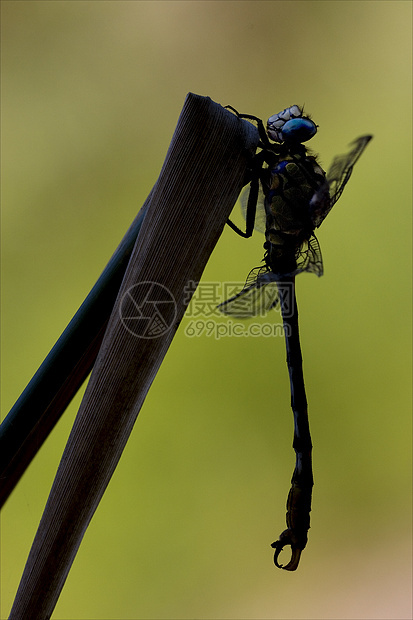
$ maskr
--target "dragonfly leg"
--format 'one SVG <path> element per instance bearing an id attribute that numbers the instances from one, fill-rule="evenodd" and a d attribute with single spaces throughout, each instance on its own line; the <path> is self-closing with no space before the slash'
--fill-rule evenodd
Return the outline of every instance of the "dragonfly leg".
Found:
<path id="1" fill-rule="evenodd" d="M 250 120 L 256 122 L 259 134 L 262 143 L 260 148 L 272 148 L 273 146 L 269 139 L 263 123 L 261 119 L 255 116 L 246 114 L 241 114 L 233 107 L 228 105 L 224 107 L 234 112 L 240 119 L 245 119 Z"/>
<path id="2" fill-rule="evenodd" d="M 228 218 L 227 223 L 237 234 L 244 238 L 249 238 L 252 236 L 254 228 L 259 191 L 260 175 L 266 154 L 263 150 L 252 158 L 249 176 L 250 180 L 250 189 L 246 212 L 246 232 L 243 231 Z"/>
<path id="3" fill-rule="evenodd" d="M 298 325 L 298 313 L 295 295 L 295 285 L 294 278 L 284 279 L 278 281 L 281 306 L 283 317 L 287 354 L 287 363 L 290 377 L 291 399 L 291 405 L 294 417 L 294 440 L 293 445 L 296 455 L 296 464 L 287 501 L 287 513 L 286 517 L 287 529 L 283 531 L 278 540 L 270 545 L 275 549 L 274 562 L 277 567 L 292 571 L 298 567 L 302 551 L 307 543 L 307 535 L 310 525 L 310 516 L 313 479 L 311 455 L 312 445 L 308 419 L 307 406 L 302 366 L 302 361 Z M 279 564 L 278 559 L 283 547 L 291 546 L 292 557 L 286 566 Z"/>

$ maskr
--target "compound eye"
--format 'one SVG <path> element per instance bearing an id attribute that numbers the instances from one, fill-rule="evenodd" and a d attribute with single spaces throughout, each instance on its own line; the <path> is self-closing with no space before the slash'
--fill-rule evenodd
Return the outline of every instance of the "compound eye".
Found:
<path id="1" fill-rule="evenodd" d="M 301 143 L 307 141 L 315 135 L 317 131 L 317 127 L 314 122 L 307 118 L 296 118 L 286 122 L 282 128 L 281 133 L 283 141 L 293 141 Z"/>

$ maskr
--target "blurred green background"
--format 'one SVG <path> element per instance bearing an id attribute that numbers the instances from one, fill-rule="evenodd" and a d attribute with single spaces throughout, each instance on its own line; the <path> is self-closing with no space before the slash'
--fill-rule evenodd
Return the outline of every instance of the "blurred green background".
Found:
<path id="1" fill-rule="evenodd" d="M 185 318 L 148 396 L 116 472 L 83 540 L 53 616 L 58 620 L 207 618 L 336 619 L 411 618 L 411 515 L 410 318 L 411 272 L 411 2 L 358 1 L 105 2 L 2 2 L 2 52 L 3 416 L 9 410 L 89 291 L 156 180 L 187 92 L 192 91 L 264 119 L 291 104 L 304 104 L 320 127 L 311 144 L 325 166 L 359 134 L 375 134 L 343 195 L 319 231 L 326 276 L 301 275 L 297 283 L 304 365 L 314 446 L 315 489 L 309 543 L 296 574 L 275 569 L 270 545 L 284 528 L 286 498 L 293 469 L 292 420 L 284 344 L 281 338 L 187 338 Z M 78 394 L 8 501 L 2 513 L 2 619 L 7 617 L 57 466 L 80 402 Z M 245 241 L 226 228 L 204 272 L 204 281 L 240 281 L 262 260 L 262 234 Z M 277 313 L 266 320 L 280 322 Z"/>

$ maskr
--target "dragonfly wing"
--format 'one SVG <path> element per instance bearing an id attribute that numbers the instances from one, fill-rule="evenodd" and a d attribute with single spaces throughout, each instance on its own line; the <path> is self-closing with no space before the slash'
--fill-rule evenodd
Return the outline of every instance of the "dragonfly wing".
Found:
<path id="1" fill-rule="evenodd" d="M 370 134 L 357 139 L 351 144 L 352 148 L 348 153 L 341 155 L 335 157 L 329 170 L 326 177 L 326 182 L 321 185 L 312 198 L 310 202 L 310 216 L 315 227 L 319 227 L 322 222 L 341 195 L 352 173 L 355 164 L 363 152 L 372 137 Z"/>
<path id="2" fill-rule="evenodd" d="M 256 210 L 254 229 L 261 233 L 265 233 L 266 227 L 266 215 L 264 203 L 265 201 L 265 196 L 262 187 L 261 183 L 259 183 L 259 189 Z M 250 191 L 250 187 L 248 186 L 243 189 L 240 197 L 241 209 L 244 219 L 247 219 L 246 214 L 247 214 L 248 202 Z"/>
<path id="3" fill-rule="evenodd" d="M 279 300 L 279 294 L 275 276 L 269 272 L 266 267 L 260 267 L 252 270 L 249 275 L 243 289 L 238 293 L 224 302 L 218 305 L 218 309 L 224 314 L 236 318 L 244 319 L 256 316 L 264 316 L 268 311 L 276 306 Z"/>
<path id="4" fill-rule="evenodd" d="M 317 238 L 312 234 L 311 237 L 302 245 L 296 258 L 297 262 L 297 270 L 295 274 L 306 272 L 313 273 L 320 277 L 323 275 L 323 264 L 321 250 Z"/>

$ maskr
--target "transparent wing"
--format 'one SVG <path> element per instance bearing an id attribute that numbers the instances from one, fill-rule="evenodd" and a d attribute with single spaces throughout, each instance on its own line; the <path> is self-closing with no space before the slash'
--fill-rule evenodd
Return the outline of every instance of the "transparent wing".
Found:
<path id="1" fill-rule="evenodd" d="M 363 152 L 372 137 L 370 134 L 357 139 L 352 143 L 353 147 L 350 152 L 344 155 L 340 155 L 335 157 L 329 170 L 326 178 L 329 185 L 330 193 L 330 206 L 332 207 L 342 194 L 343 190 L 351 175 L 355 164 Z"/>
<path id="2" fill-rule="evenodd" d="M 341 195 L 352 173 L 355 164 L 363 152 L 372 137 L 371 135 L 362 136 L 351 143 L 352 148 L 348 153 L 341 155 L 335 157 L 329 170 L 326 176 L 326 182 L 321 185 L 310 201 L 310 214 L 314 227 L 319 227 L 322 222 Z"/>
<path id="3" fill-rule="evenodd" d="M 260 181 L 259 186 L 259 190 L 257 203 L 255 220 L 254 229 L 261 233 L 265 233 L 266 227 L 266 215 L 264 201 L 265 203 L 265 197 Z M 246 215 L 247 211 L 250 188 L 248 184 L 243 190 L 240 197 L 241 209 L 244 219 L 246 219 Z"/>
<path id="4" fill-rule="evenodd" d="M 323 275 L 323 264 L 321 250 L 317 239 L 315 235 L 311 235 L 310 239 L 303 243 L 296 257 L 297 263 L 297 269 L 294 275 L 304 272 L 313 273 L 320 277 Z"/>
<path id="5" fill-rule="evenodd" d="M 267 267 L 259 267 L 252 270 L 248 276 L 243 289 L 234 296 L 219 305 L 218 308 L 223 314 L 237 318 L 245 319 L 255 316 L 262 316 L 266 315 L 268 311 L 276 306 L 279 300 L 279 294 L 275 275 L 270 272 Z"/>

